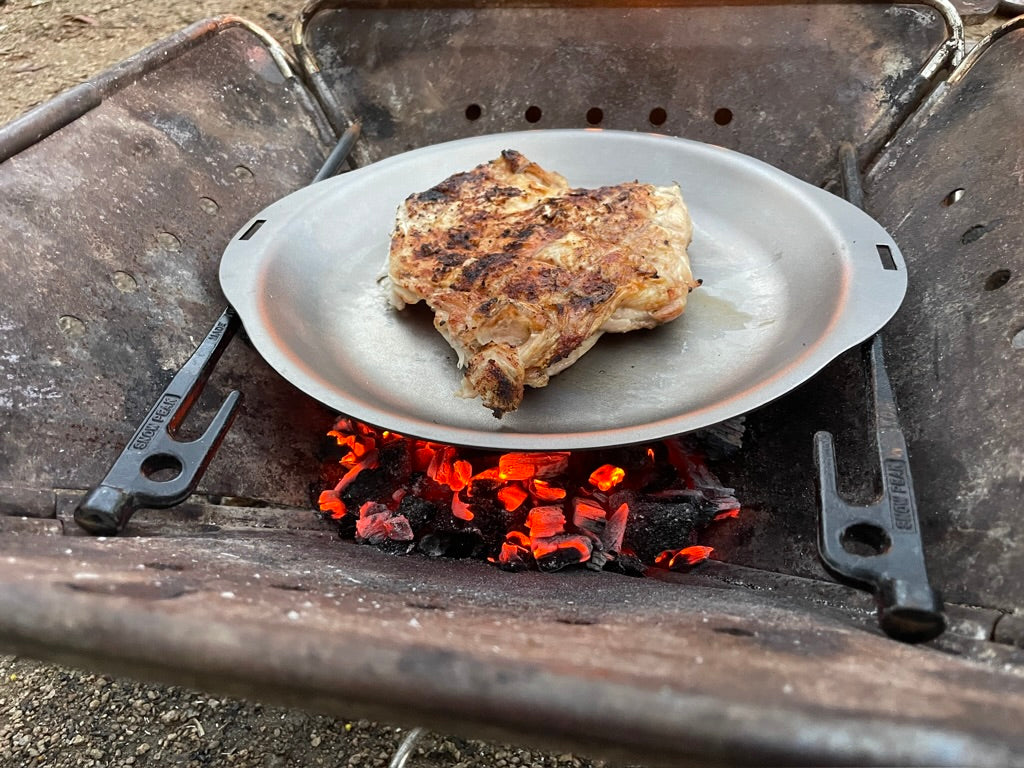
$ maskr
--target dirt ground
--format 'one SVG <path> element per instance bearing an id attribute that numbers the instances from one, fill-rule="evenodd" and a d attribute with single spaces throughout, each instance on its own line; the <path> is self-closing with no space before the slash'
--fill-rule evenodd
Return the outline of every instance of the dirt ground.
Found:
<path id="1" fill-rule="evenodd" d="M 112 766 L 278 768 L 387 766 L 407 731 L 362 720 L 341 720 L 193 691 L 101 676 L 9 656 L 0 656 L 0 767 L 5 768 L 36 766 L 56 768 Z M 293 0 L 214 2 L 206 0 L 0 0 L 0 124 L 5 124 L 30 109 L 169 34 L 203 18 L 224 13 L 234 13 L 260 25 L 290 49 L 290 27 L 303 3 Z M 408 761 L 409 768 L 560 766 L 564 768 L 588 768 L 601 764 L 573 755 L 546 754 L 517 747 L 467 741 L 427 732 Z"/>
<path id="2" fill-rule="evenodd" d="M 263 27 L 290 49 L 290 27 L 304 3 L 296 0 L 271 0 L 215 2 L 208 0 L 126 0 L 120 2 L 98 0 L 0 0 L 0 80 L 3 84 L 3 94 L 0 98 L 0 123 L 5 123 L 63 90 L 87 79 L 152 43 L 198 20 L 225 13 L 239 15 Z"/>

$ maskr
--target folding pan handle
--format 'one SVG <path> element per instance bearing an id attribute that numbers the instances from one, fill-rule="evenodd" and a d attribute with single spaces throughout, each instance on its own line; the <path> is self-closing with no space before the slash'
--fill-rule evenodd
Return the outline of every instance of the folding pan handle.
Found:
<path id="1" fill-rule="evenodd" d="M 141 507 L 166 508 L 181 503 L 193 492 L 231 425 L 243 398 L 239 391 L 232 391 L 224 400 L 217 414 L 203 435 L 194 441 L 185 442 L 175 439 L 174 434 L 187 415 L 222 354 L 241 324 L 234 310 L 226 308 L 200 345 L 163 392 L 100 484 L 91 489 L 77 506 L 74 514 L 76 522 L 87 531 L 99 535 L 115 535 L 124 529 L 133 513 Z"/>

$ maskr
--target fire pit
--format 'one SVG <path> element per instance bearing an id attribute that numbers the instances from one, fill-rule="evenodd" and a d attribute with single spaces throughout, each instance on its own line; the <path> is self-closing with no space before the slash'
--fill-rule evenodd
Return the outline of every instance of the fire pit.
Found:
<path id="1" fill-rule="evenodd" d="M 2 449 L 0 642 L 19 653 L 305 706 L 674 765 L 690 763 L 1007 764 L 1019 759 L 1024 693 L 1019 613 L 1024 547 L 1016 530 L 1022 431 L 1013 408 L 1021 381 L 1017 281 L 1022 253 L 1019 116 L 1023 110 L 1024 29 L 1010 23 L 963 60 L 962 32 L 948 5 L 511 5 L 312 5 L 297 33 L 301 78 L 281 49 L 235 18 L 199 24 L 0 132 L 5 275 L 0 305 Z M 837 192 L 843 179 L 840 145 L 852 145 L 867 210 L 890 230 L 907 258 L 911 292 L 886 334 L 886 360 L 906 437 L 930 577 L 946 598 L 948 632 L 924 647 L 895 643 L 878 631 L 871 596 L 833 581 L 818 560 L 815 432 L 834 434 L 839 493 L 852 504 L 869 504 L 880 485 L 868 364 L 852 350 L 794 393 L 748 415 L 742 449 L 715 456 L 712 472 L 743 501 L 741 515 L 711 524 L 699 544 L 714 548 L 713 559 L 688 573 L 654 569 L 645 580 L 580 569 L 510 574 L 486 562 L 396 555 L 338 540 L 336 524 L 314 509 L 326 455 L 318 438 L 338 417 L 280 380 L 245 343 L 230 345 L 178 436 L 195 437 L 231 388 L 247 400 L 196 494 L 172 510 L 139 513 L 117 539 L 88 538 L 71 519 L 82 492 L 98 480 L 222 307 L 215 270 L 226 241 L 257 211 L 311 179 L 340 128 L 357 117 L 364 125 L 354 156 L 358 165 L 449 138 L 530 127 L 601 127 L 662 132 L 727 145 Z M 885 544 L 869 528 L 850 549 L 884 558 Z M 620 507 L 597 484 L 591 495 L 606 494 L 605 533 Z M 672 463 L 666 446 L 657 445 L 657 464 Z"/>

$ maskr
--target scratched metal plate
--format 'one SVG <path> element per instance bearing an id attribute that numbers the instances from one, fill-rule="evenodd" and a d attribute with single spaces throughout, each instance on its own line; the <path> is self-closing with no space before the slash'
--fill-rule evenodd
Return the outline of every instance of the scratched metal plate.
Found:
<path id="1" fill-rule="evenodd" d="M 329 406 L 366 422 L 430 440 L 499 450 L 591 448 L 652 440 L 708 426 L 766 404 L 807 380 L 836 356 L 877 331 L 899 307 L 908 278 L 895 242 L 866 214 L 837 197 L 736 152 L 675 138 L 616 131 L 533 131 L 467 139 L 411 152 L 301 190 L 258 214 L 260 230 L 241 232 L 224 253 L 220 281 L 257 349 L 288 381 Z M 541 389 L 527 389 L 520 408 L 498 420 L 477 400 L 455 396 L 462 377 L 454 351 L 433 328 L 431 313 L 417 306 L 400 313 L 389 306 L 387 285 L 379 279 L 386 263 L 395 210 L 408 195 L 434 186 L 448 176 L 492 159 L 511 147 L 543 166 L 563 173 L 572 186 L 595 187 L 637 179 L 662 186 L 679 182 L 694 223 L 694 240 L 689 250 L 693 271 L 705 284 L 691 294 L 684 316 L 653 331 L 606 335 L 576 363 Z M 892 255 L 891 269 L 882 265 L 880 246 Z"/>

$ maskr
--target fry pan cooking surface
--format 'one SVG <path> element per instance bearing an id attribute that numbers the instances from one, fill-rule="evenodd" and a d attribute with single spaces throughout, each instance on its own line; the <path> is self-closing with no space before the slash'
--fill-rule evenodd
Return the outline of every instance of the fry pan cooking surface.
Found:
<path id="1" fill-rule="evenodd" d="M 723 148 L 676 138 L 627 132 L 558 130 L 487 135 L 415 150 L 302 189 L 268 207 L 243 227 L 226 250 L 219 270 L 223 290 L 240 315 L 253 344 L 270 365 L 301 390 L 341 412 L 370 423 L 420 438 L 497 450 L 574 449 L 641 442 L 698 429 L 757 408 L 800 385 L 842 352 L 879 330 L 898 309 L 907 288 L 905 263 L 893 239 L 865 213 L 834 196 L 754 159 Z M 691 294 L 684 316 L 658 329 L 606 335 L 574 365 L 541 389 L 528 389 L 520 409 L 497 420 L 480 402 L 455 396 L 461 377 L 454 352 L 432 326 L 432 314 L 420 304 L 398 312 L 388 304 L 385 263 L 396 209 L 409 194 L 427 189 L 452 174 L 493 159 L 504 149 L 516 149 L 543 166 L 562 173 L 573 186 L 590 187 L 636 180 L 662 185 L 678 182 L 695 224 L 690 264 L 704 285 Z"/>

